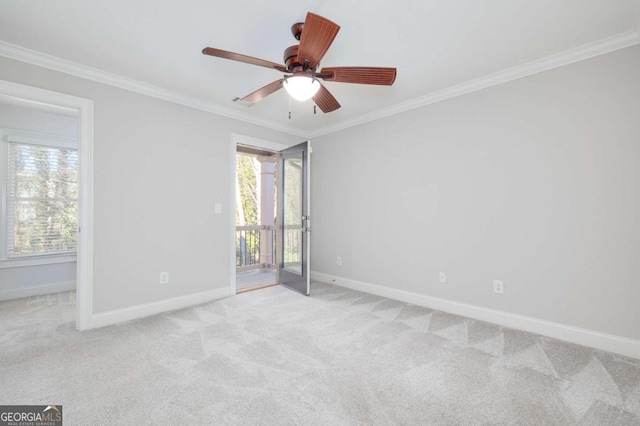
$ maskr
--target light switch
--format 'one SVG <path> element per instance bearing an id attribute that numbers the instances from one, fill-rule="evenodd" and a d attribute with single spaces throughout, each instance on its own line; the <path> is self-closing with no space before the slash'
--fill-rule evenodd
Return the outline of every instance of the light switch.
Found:
<path id="1" fill-rule="evenodd" d="M 222 210 L 222 206 L 221 203 L 215 203 L 214 208 L 214 213 L 217 214 L 221 214 Z"/>

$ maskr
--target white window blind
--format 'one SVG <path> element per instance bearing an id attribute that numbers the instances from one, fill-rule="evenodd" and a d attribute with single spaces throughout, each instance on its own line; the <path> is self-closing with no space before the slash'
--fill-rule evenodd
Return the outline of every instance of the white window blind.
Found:
<path id="1" fill-rule="evenodd" d="M 8 146 L 7 166 L 7 253 L 9 258 L 27 256 L 76 252 L 78 165 L 78 157 L 76 149 L 10 142 Z"/>

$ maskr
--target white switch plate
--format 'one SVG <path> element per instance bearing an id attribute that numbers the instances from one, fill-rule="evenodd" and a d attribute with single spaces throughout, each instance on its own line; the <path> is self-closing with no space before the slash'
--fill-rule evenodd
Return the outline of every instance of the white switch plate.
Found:
<path id="1" fill-rule="evenodd" d="M 495 280 L 494 279 L 493 284 L 494 293 L 500 294 L 504 294 L 504 282 L 500 280 Z"/>
<path id="2" fill-rule="evenodd" d="M 342 264 L 342 258 L 339 256 L 337 256 L 336 260 L 336 264 L 339 266 L 343 265 Z"/>
<path id="3" fill-rule="evenodd" d="M 440 272 L 439 275 L 439 279 L 440 283 L 446 283 L 446 273 L 444 272 Z"/>
<path id="4" fill-rule="evenodd" d="M 169 273 L 167 272 L 161 272 L 160 275 L 160 283 L 163 284 L 167 284 L 169 281 Z"/>
<path id="5" fill-rule="evenodd" d="M 222 210 L 222 206 L 221 203 L 215 203 L 214 208 L 214 213 L 217 214 L 221 214 Z"/>

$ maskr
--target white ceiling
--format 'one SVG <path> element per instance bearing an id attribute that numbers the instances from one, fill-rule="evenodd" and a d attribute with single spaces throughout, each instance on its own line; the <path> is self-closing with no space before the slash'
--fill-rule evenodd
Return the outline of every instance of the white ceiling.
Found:
<path id="1" fill-rule="evenodd" d="M 103 2 L 80 0 L 21 1 L 0 0 L 0 55 L 15 49 L 15 45 L 154 86 L 189 103 L 305 135 L 342 126 L 415 104 L 447 89 L 487 76 L 597 43 L 596 52 L 640 42 L 640 0 L 343 0 L 339 1 L 313 0 L 237 0 L 226 2 L 206 0 L 112 0 Z M 327 86 L 343 107 L 329 114 L 313 114 L 313 102 L 292 102 L 293 118 L 288 120 L 289 101 L 284 89 L 251 106 L 231 101 L 281 77 L 277 71 L 202 55 L 202 47 L 211 46 L 281 63 L 284 48 L 297 43 L 289 31 L 293 23 L 303 20 L 308 10 L 337 22 L 342 28 L 322 62 L 325 66 L 396 66 L 399 72 L 392 88 L 327 82 Z"/>

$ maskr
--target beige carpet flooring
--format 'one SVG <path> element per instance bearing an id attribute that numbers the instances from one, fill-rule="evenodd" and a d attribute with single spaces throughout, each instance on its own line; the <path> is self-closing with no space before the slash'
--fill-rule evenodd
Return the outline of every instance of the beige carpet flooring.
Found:
<path id="1" fill-rule="evenodd" d="M 313 283 L 311 298 L 275 286 L 187 309 L 81 333 L 74 330 L 75 294 L 67 293 L 0 302 L 0 404 L 63 404 L 64 425 L 576 425 L 640 425 L 640 361 L 321 283 Z"/>

